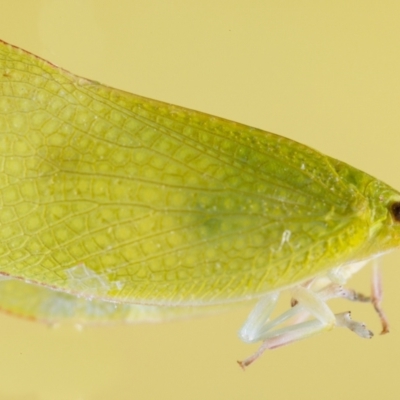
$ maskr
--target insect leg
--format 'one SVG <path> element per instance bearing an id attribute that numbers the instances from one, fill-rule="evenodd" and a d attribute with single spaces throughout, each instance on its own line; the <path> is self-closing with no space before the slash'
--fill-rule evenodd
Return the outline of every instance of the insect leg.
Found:
<path id="1" fill-rule="evenodd" d="M 262 345 L 253 355 L 242 361 L 237 362 L 243 369 L 260 357 L 267 350 L 271 350 L 317 334 L 331 329 L 335 326 L 346 327 L 361 337 L 366 338 L 372 338 L 372 333 L 365 326 L 365 324 L 352 320 L 349 312 L 334 314 L 325 302 L 330 299 L 339 297 L 352 298 L 354 293 L 336 284 L 332 284 L 317 292 L 303 286 L 298 286 L 293 289 L 294 306 L 271 321 L 269 318 L 278 298 L 275 292 L 258 303 L 238 335 L 245 341 L 250 342 L 263 341 Z M 287 326 L 275 329 L 275 328 L 285 322 L 289 322 Z M 306 320 L 310 316 L 315 319 Z"/>
<path id="2" fill-rule="evenodd" d="M 373 334 L 372 332 L 367 329 L 364 323 L 356 322 L 358 321 L 353 321 L 351 318 L 351 313 L 349 312 L 343 312 L 345 313 L 335 314 L 336 320 L 336 325 L 340 327 L 345 327 L 349 329 L 355 333 L 359 336 L 365 338 L 372 338 Z"/>
<path id="3" fill-rule="evenodd" d="M 353 290 L 345 288 L 343 286 L 332 283 L 324 288 L 317 292 L 320 298 L 325 301 L 335 298 L 343 298 L 352 301 L 370 302 L 371 298 L 358 293 Z M 351 319 L 351 312 L 345 312 L 343 313 L 335 314 L 336 321 L 336 325 L 340 327 L 346 327 L 357 334 L 361 337 L 366 338 L 371 338 L 373 335 L 373 333 L 367 329 L 364 323 L 358 322 Z"/>
<path id="4" fill-rule="evenodd" d="M 245 332 L 252 331 L 251 342 L 263 339 L 263 343 L 256 353 L 243 361 L 238 362 L 241 367 L 244 368 L 256 360 L 266 349 L 274 349 L 311 336 L 316 334 L 322 331 L 332 329 L 336 322 L 336 318 L 324 301 L 317 294 L 306 288 L 299 286 L 293 290 L 293 296 L 296 300 L 296 305 L 273 320 L 269 322 L 269 316 L 273 309 L 270 310 L 267 318 L 264 318 L 264 324 L 251 324 L 255 319 L 251 317 L 253 312 L 240 332 L 240 335 L 243 339 L 243 328 L 246 327 Z M 309 313 L 317 319 L 298 323 L 293 323 L 282 328 L 274 329 L 277 326 L 293 318 L 295 318 L 305 312 Z M 262 303 L 260 301 L 256 307 L 261 307 Z M 263 313 L 259 309 L 258 314 Z M 259 319 L 256 321 L 260 322 L 263 320 Z"/>
<path id="5" fill-rule="evenodd" d="M 350 301 L 363 302 L 371 302 L 371 298 L 353 290 L 344 287 L 335 283 L 332 283 L 317 291 L 318 293 L 325 301 L 336 298 L 342 298 Z"/>
<path id="6" fill-rule="evenodd" d="M 334 283 L 326 286 L 318 292 L 322 294 L 326 299 L 331 298 L 340 297 L 351 301 L 364 302 L 368 302 L 372 304 L 380 319 L 382 327 L 381 335 L 389 332 L 389 324 L 386 316 L 381 306 L 382 299 L 383 295 L 381 274 L 378 263 L 375 261 L 373 268 L 371 287 L 371 295 L 367 296 L 353 290 L 345 288 Z M 316 279 L 318 285 L 318 278 L 317 280 Z"/>
<path id="7" fill-rule="evenodd" d="M 375 262 L 373 268 L 371 295 L 371 301 L 375 309 L 378 314 L 381 321 L 382 327 L 381 334 L 385 334 L 389 332 L 389 324 L 386 315 L 381 307 L 381 303 L 383 295 L 382 284 L 382 280 L 379 265 Z"/>
<path id="8" fill-rule="evenodd" d="M 238 334 L 242 341 L 246 343 L 252 343 L 260 340 L 259 335 L 260 330 L 267 324 L 279 298 L 279 292 L 272 292 L 264 297 L 259 301 L 251 312 L 248 318 L 245 323 L 240 330 Z"/>

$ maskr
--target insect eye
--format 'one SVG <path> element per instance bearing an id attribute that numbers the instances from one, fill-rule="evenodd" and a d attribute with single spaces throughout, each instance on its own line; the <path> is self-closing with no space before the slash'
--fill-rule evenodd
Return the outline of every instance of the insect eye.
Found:
<path id="1" fill-rule="evenodd" d="M 400 222 L 400 202 L 396 202 L 391 205 L 391 211 L 395 221 Z"/>

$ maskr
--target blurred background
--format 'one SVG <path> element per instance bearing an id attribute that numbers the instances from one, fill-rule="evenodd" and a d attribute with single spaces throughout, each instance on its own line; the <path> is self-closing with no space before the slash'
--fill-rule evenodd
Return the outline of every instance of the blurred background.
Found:
<path id="1" fill-rule="evenodd" d="M 251 0 L 204 0 L 200 2 L 149 0 L 1 0 L 0 38 L 23 48 L 75 73 L 134 93 L 224 117 L 287 136 L 368 172 L 400 189 L 400 145 L 399 122 L 400 88 L 400 5 L 399 1 L 339 0 L 334 2 Z M 78 330 L 68 325 L 51 330 L 47 326 L 0 315 L 0 399 L 24 400 L 189 399 L 354 399 L 399 398 L 400 344 L 400 251 L 382 258 L 385 293 L 384 307 L 391 322 L 391 334 L 379 337 L 379 322 L 370 305 L 337 303 L 341 311 L 351 308 L 355 319 L 364 321 L 378 334 L 370 341 L 340 329 L 266 354 L 244 373 L 235 362 L 252 353 L 258 347 L 240 343 L 236 333 L 250 310 L 242 309 L 222 315 L 159 325 L 124 326 Z M 351 281 L 350 286 L 365 292 L 369 291 L 370 269 L 366 268 Z"/>

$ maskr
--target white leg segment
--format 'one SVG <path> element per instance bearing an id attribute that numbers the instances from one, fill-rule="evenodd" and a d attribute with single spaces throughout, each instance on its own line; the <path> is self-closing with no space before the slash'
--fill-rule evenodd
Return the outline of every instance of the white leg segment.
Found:
<path id="1" fill-rule="evenodd" d="M 249 342 L 264 341 L 257 352 L 245 360 L 238 362 L 243 369 L 256 360 L 267 349 L 271 350 L 317 334 L 321 332 L 331 330 L 334 326 L 345 327 L 364 338 L 371 338 L 372 334 L 363 323 L 352 321 L 349 312 L 334 314 L 326 303 L 327 300 L 334 298 L 345 298 L 351 300 L 366 301 L 367 298 L 333 283 L 329 284 L 318 291 L 313 290 L 313 284 L 309 283 L 305 286 L 296 286 L 292 291 L 293 299 L 291 308 L 274 319 L 269 319 L 278 299 L 278 293 L 274 292 L 259 301 L 239 333 L 242 340 Z M 284 323 L 283 327 L 278 327 Z M 305 320 L 310 317 L 310 320 Z"/>
<path id="2" fill-rule="evenodd" d="M 278 300 L 279 296 L 279 292 L 272 292 L 264 297 L 259 301 L 251 312 L 248 318 L 245 323 L 239 331 L 239 335 L 240 339 L 246 343 L 251 343 L 256 342 L 260 340 L 259 333 L 262 328 L 268 323 L 270 316 L 274 309 Z"/>

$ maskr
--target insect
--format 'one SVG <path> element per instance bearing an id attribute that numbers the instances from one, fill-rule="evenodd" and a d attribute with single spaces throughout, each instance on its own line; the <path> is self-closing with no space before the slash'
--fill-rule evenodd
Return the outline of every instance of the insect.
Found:
<path id="1" fill-rule="evenodd" d="M 245 342 L 263 342 L 258 352 L 240 363 L 244 368 L 266 351 L 338 326 L 347 327 L 363 338 L 373 335 L 362 323 L 353 321 L 348 313 L 333 314 L 326 302 L 337 297 L 372 302 L 387 332 L 387 321 L 380 306 L 381 294 L 379 272 L 375 274 L 373 294 L 366 297 L 344 287 L 347 279 L 368 261 L 399 246 L 400 240 L 400 194 L 386 184 L 346 164 L 284 137 L 209 115 L 127 93 L 74 75 L 14 46 L 0 42 L 0 272 L 4 278 L 0 283 L 0 308 L 11 313 L 50 322 L 65 319 L 95 322 L 162 320 L 221 310 L 254 299 L 259 300 L 239 334 Z M 280 292 L 291 290 L 292 303 L 286 312 L 275 318 L 270 317 Z"/>

